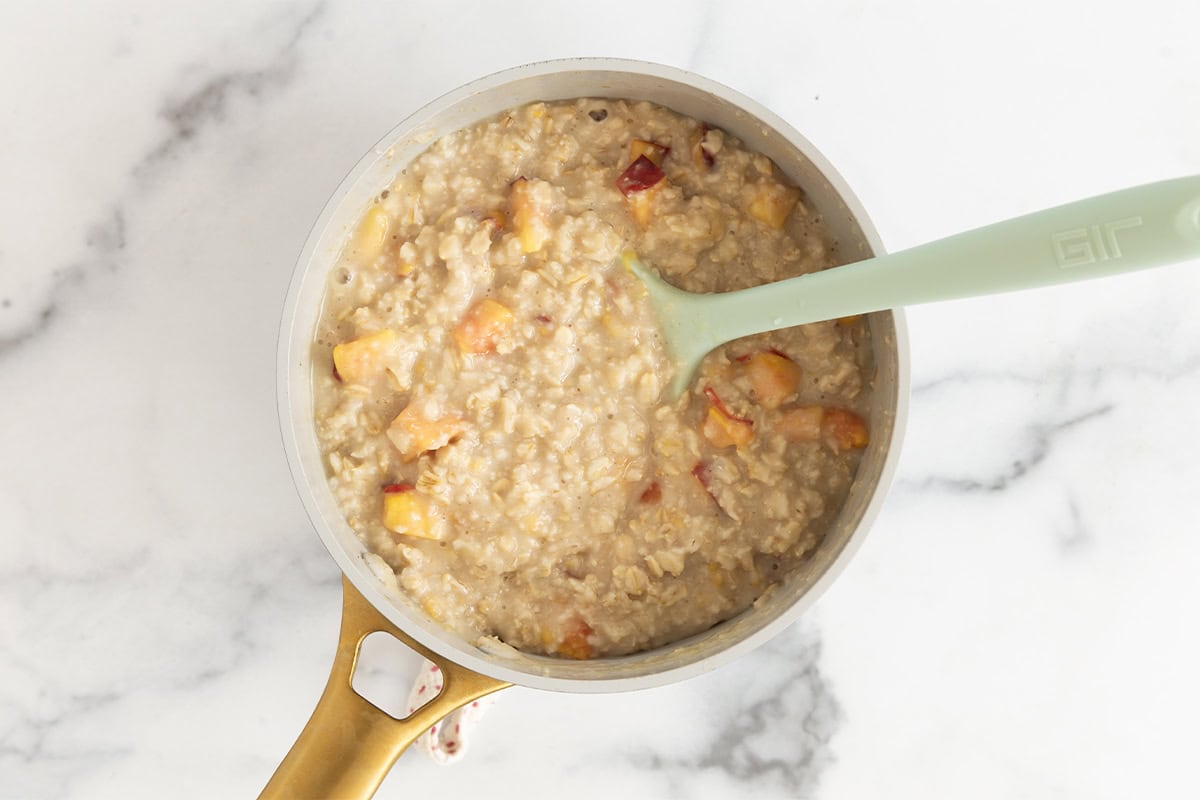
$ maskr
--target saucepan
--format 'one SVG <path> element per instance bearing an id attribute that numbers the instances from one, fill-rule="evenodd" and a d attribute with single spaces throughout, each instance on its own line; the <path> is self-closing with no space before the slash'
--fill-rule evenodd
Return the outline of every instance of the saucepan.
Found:
<path id="1" fill-rule="evenodd" d="M 754 607 L 694 637 L 638 654 L 581 661 L 526 654 L 505 647 L 487 648 L 443 628 L 400 592 L 390 568 L 366 549 L 342 516 L 328 485 L 313 421 L 312 343 L 327 277 L 348 234 L 369 203 L 408 162 L 443 135 L 522 104 L 582 97 L 644 99 L 723 129 L 770 158 L 805 194 L 807 206 L 820 215 L 836 240 L 839 262 L 851 262 L 882 253 L 880 240 L 852 191 L 814 146 L 775 114 L 727 87 L 680 69 L 634 61 L 603 59 L 571 59 L 527 65 L 482 78 L 430 103 L 393 129 L 354 167 L 329 200 L 303 248 L 288 292 L 281 328 L 278 362 L 278 403 L 285 449 L 299 494 L 317 532 L 342 572 L 344 605 L 340 635 L 330 679 L 311 719 L 263 792 L 263 797 L 370 797 L 402 751 L 428 727 L 460 706 L 512 684 L 559 692 L 614 692 L 645 689 L 691 678 L 736 659 L 779 633 L 807 610 L 853 555 L 879 511 L 898 458 L 908 399 L 908 345 L 901 313 L 889 310 L 869 315 L 872 403 L 869 413 L 871 437 L 844 506 L 826 536 L 807 561 Z M 357 694 L 350 686 L 362 641 L 376 630 L 389 633 L 441 667 L 445 682 L 437 697 L 403 719 L 395 719 Z"/>

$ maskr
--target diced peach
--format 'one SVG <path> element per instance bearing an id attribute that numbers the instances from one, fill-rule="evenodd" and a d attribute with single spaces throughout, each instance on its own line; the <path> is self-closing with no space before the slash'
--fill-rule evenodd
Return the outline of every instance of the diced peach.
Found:
<path id="1" fill-rule="evenodd" d="M 752 217 L 774 229 L 782 229 L 788 217 L 799 200 L 799 190 L 768 180 L 761 183 L 756 187 L 746 210 Z"/>
<path id="2" fill-rule="evenodd" d="M 510 200 L 513 228 L 517 235 L 524 253 L 533 253 L 540 250 L 551 234 L 547 219 L 549 210 L 544 203 L 539 202 L 537 188 L 541 181 L 530 181 L 522 176 L 512 183 L 510 190 Z"/>
<path id="3" fill-rule="evenodd" d="M 435 515 L 432 502 L 429 498 L 416 492 L 411 484 L 392 484 L 383 488 L 383 524 L 389 530 L 395 533 L 429 539 L 439 539 L 435 524 Z"/>
<path id="4" fill-rule="evenodd" d="M 752 420 L 736 416 L 727 408 L 721 399 L 711 387 L 706 387 L 705 392 L 710 404 L 701 432 L 713 447 L 743 446 L 754 439 Z"/>
<path id="5" fill-rule="evenodd" d="M 807 442 L 818 441 L 821 437 L 821 428 L 825 410 L 822 406 L 801 406 L 784 411 L 774 420 L 773 429 L 786 440 L 792 442 Z"/>
<path id="6" fill-rule="evenodd" d="M 756 399 L 759 404 L 768 409 L 778 408 L 798 387 L 801 375 L 800 368 L 792 361 L 786 357 L 770 351 L 763 351 L 752 354 L 746 362 L 746 372 Z"/>
<path id="7" fill-rule="evenodd" d="M 809 442 L 823 440 L 827 446 L 835 452 L 865 447 L 869 442 L 868 428 L 865 421 L 857 414 L 846 409 L 817 406 L 802 406 L 783 411 L 773 425 L 775 431 L 790 442 Z"/>
<path id="8" fill-rule="evenodd" d="M 753 440 L 754 436 L 751 423 L 737 421 L 726 416 L 714 407 L 710 407 L 702 427 L 702 433 L 712 446 L 719 448 L 731 446 L 743 446 Z"/>
<path id="9" fill-rule="evenodd" d="M 707 124 L 702 123 L 690 138 L 690 148 L 693 161 L 696 166 L 702 170 L 706 171 L 711 169 L 715 161 L 715 157 L 707 140 L 710 129 Z"/>
<path id="10" fill-rule="evenodd" d="M 374 260 L 381 252 L 387 236 L 390 224 L 389 218 L 385 210 L 379 205 L 373 205 L 365 214 L 354 235 L 351 245 L 352 254 L 361 262 L 368 263 Z"/>
<path id="11" fill-rule="evenodd" d="M 566 624 L 564 628 L 563 638 L 556 649 L 557 654 L 571 659 L 584 660 L 591 658 L 594 652 L 589 638 L 595 631 L 580 617 L 576 616 L 571 618 Z"/>
<path id="12" fill-rule="evenodd" d="M 632 162 L 618 178 L 615 184 L 626 199 L 631 215 L 640 227 L 646 227 L 652 219 L 654 199 L 665 182 L 665 174 L 653 160 L 644 153 L 635 156 Z M 634 140 L 635 143 L 643 140 Z"/>
<path id="13" fill-rule="evenodd" d="M 704 394 L 709 401 L 722 415 L 735 421 L 752 424 L 750 419 L 745 417 L 741 417 L 733 413 L 725 404 L 716 392 L 712 387 L 705 387 Z"/>
<path id="14" fill-rule="evenodd" d="M 336 345 L 333 349 L 333 358 L 335 375 L 345 382 L 353 384 L 364 384 L 381 374 L 384 369 L 388 349 L 397 339 L 396 333 L 388 328 L 387 329 Z"/>
<path id="15" fill-rule="evenodd" d="M 636 139 L 632 139 L 630 147 L 630 159 L 631 163 L 636 161 L 640 156 L 644 156 L 648 159 L 656 166 L 661 167 L 664 159 L 669 152 L 670 148 L 651 141 Z"/>
<path id="16" fill-rule="evenodd" d="M 640 155 L 617 177 L 616 185 L 619 190 L 627 198 L 650 189 L 661 183 L 665 177 L 665 173 L 650 159 L 644 155 Z"/>
<path id="17" fill-rule="evenodd" d="M 829 446 L 836 452 L 849 449 L 855 449 L 865 447 L 869 441 L 868 429 L 864 420 L 852 411 L 840 408 L 827 408 L 821 423 L 822 434 Z"/>
<path id="18" fill-rule="evenodd" d="M 387 430 L 386 434 L 405 461 L 412 461 L 425 452 L 443 447 L 465 430 L 465 423 L 458 416 L 448 415 L 435 419 L 430 419 L 411 402 L 393 421 Z"/>
<path id="19" fill-rule="evenodd" d="M 639 498 L 640 502 L 645 503 L 656 503 L 660 501 L 662 497 L 662 489 L 659 481 L 653 481 L 641 494 Z"/>
<path id="20" fill-rule="evenodd" d="M 485 298 L 472 306 L 451 333 L 461 352 L 476 354 L 488 353 L 495 351 L 497 339 L 510 327 L 514 319 L 512 312 L 504 305 L 489 298 Z"/>
<path id="21" fill-rule="evenodd" d="M 627 197 L 626 201 L 631 215 L 640 227 L 648 226 L 653 217 L 653 204 L 661 184 Z"/>

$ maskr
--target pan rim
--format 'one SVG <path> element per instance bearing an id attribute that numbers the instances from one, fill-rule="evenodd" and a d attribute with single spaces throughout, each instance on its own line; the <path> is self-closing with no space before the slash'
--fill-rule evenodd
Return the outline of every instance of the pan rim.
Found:
<path id="1" fill-rule="evenodd" d="M 435 653 L 466 668 L 510 683 L 546 690 L 589 693 L 640 690 L 684 680 L 721 667 L 770 640 L 802 615 L 838 576 L 853 557 L 880 512 L 897 467 L 907 418 L 910 386 L 908 336 L 903 311 L 879 312 L 889 318 L 896 359 L 896 381 L 890 442 L 873 489 L 855 529 L 821 574 L 787 609 L 752 632 L 695 660 L 634 675 L 568 677 L 506 666 L 502 657 L 489 655 L 470 645 L 459 648 L 404 612 L 388 594 L 365 561 L 342 545 L 314 491 L 314 483 L 325 484 L 323 469 L 318 476 L 306 467 L 301 429 L 311 425 L 311 415 L 297 420 L 297 392 L 304 393 L 303 385 L 297 385 L 298 366 L 306 362 L 306 356 L 297 352 L 297 344 L 312 340 L 296 330 L 299 307 L 312 294 L 311 271 L 334 218 L 351 190 L 401 139 L 419 130 L 421 123 L 482 93 L 524 79 L 570 72 L 633 74 L 691 87 L 732 105 L 777 133 L 804 155 L 831 185 L 873 253 L 884 253 L 880 239 L 863 207 L 842 177 L 811 143 L 777 115 L 734 90 L 688 71 L 644 61 L 604 58 L 573 58 L 530 63 L 479 78 L 426 104 L 388 131 L 354 166 L 331 195 L 311 229 L 292 274 L 283 309 L 277 348 L 277 403 L 283 443 L 293 481 L 310 520 L 334 561 L 367 601 L 404 632 Z M 645 660 L 649 654 L 685 649 L 690 639 L 641 654 L 589 662 L 606 666 Z M 552 662 L 545 669 L 555 669 L 560 659 L 522 656 L 523 663 Z"/>

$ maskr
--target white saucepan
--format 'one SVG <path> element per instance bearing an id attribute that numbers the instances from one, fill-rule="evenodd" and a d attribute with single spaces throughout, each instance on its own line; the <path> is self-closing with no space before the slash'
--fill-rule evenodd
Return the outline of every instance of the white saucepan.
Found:
<path id="1" fill-rule="evenodd" d="M 340 642 L 329 683 L 308 725 L 263 792 L 263 797 L 369 797 L 402 751 L 423 731 L 460 705 L 511 684 L 562 692 L 612 692 L 648 688 L 696 676 L 749 652 L 795 621 L 840 572 L 861 542 L 879 510 L 897 461 L 908 401 L 908 346 L 901 314 L 883 311 L 869 316 L 874 368 L 869 424 L 872 435 L 844 507 L 822 543 L 804 565 L 759 605 L 692 638 L 635 655 L 579 661 L 525 654 L 501 648 L 489 652 L 443 628 L 398 592 L 390 570 L 367 550 L 343 518 L 330 491 L 313 424 L 312 344 L 327 278 L 347 235 L 368 205 L 403 166 L 441 136 L 524 103 L 586 97 L 645 99 L 718 127 L 740 138 L 749 149 L 766 154 L 805 193 L 806 205 L 821 215 L 836 239 L 840 261 L 851 262 L 882 252 L 878 237 L 850 189 L 813 145 L 777 116 L 751 100 L 717 83 L 678 69 L 634 61 L 583 58 L 532 64 L 479 79 L 425 106 L 388 133 L 350 172 L 324 208 L 303 249 L 286 299 L 278 355 L 278 401 L 285 449 L 301 498 L 317 532 L 344 575 L 344 610 Z M 350 684 L 361 640 L 374 631 L 390 632 L 441 666 L 446 681 L 439 696 L 404 720 L 394 719 L 356 694 Z"/>

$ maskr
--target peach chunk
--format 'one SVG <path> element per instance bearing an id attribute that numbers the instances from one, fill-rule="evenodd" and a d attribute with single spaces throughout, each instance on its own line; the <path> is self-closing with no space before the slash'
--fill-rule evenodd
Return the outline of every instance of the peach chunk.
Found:
<path id="1" fill-rule="evenodd" d="M 698 168 L 705 171 L 711 170 L 715 162 L 715 153 L 709 139 L 710 126 L 702 122 L 690 138 L 690 148 L 693 161 Z"/>
<path id="2" fill-rule="evenodd" d="M 387 213 L 380 205 L 374 205 L 365 214 L 354 235 L 351 245 L 352 254 L 361 262 L 368 263 L 374 260 L 382 250 L 385 243 L 390 225 L 390 221 Z"/>
<path id="3" fill-rule="evenodd" d="M 591 658 L 594 651 L 589 638 L 595 631 L 580 617 L 576 616 L 570 619 L 564 627 L 563 637 L 556 650 L 557 654 L 571 659 L 584 660 Z"/>
<path id="4" fill-rule="evenodd" d="M 822 421 L 822 433 L 826 441 L 835 452 L 865 447 L 869 441 L 868 429 L 864 420 L 858 415 L 846 409 L 838 408 L 827 408 Z"/>
<path id="5" fill-rule="evenodd" d="M 429 539 L 436 539 L 440 537 L 435 525 L 436 515 L 433 505 L 429 498 L 416 492 L 412 484 L 403 483 L 387 485 L 383 489 L 383 524 L 389 530 L 395 533 Z"/>
<path id="6" fill-rule="evenodd" d="M 639 497 L 640 502 L 645 503 L 658 503 L 662 498 L 662 491 L 661 484 L 657 481 L 653 481 L 650 485 L 643 490 Z"/>
<path id="7" fill-rule="evenodd" d="M 353 384 L 363 384 L 382 373 L 384 368 L 388 347 L 398 339 L 396 333 L 388 328 L 387 329 L 336 345 L 333 349 L 333 361 L 336 374 L 342 381 Z"/>
<path id="8" fill-rule="evenodd" d="M 809 442 L 821 440 L 834 452 L 865 447 L 869 441 L 868 429 L 865 421 L 857 414 L 846 409 L 817 406 L 801 406 L 784 411 L 774 423 L 774 430 L 790 442 Z"/>
<path id="9" fill-rule="evenodd" d="M 782 229 L 788 217 L 799 200 L 799 190 L 768 180 L 757 185 L 746 210 L 752 217 L 773 229 Z"/>
<path id="10" fill-rule="evenodd" d="M 724 404 L 714 390 L 706 387 L 705 394 L 711 402 L 701 430 L 702 433 L 712 446 L 719 448 L 734 446 L 741 447 L 754 439 L 753 424 L 751 420 L 734 415 Z"/>
<path id="11" fill-rule="evenodd" d="M 640 156 L 644 156 L 652 162 L 656 167 L 661 167 L 663 160 L 669 152 L 670 148 L 656 143 L 652 141 L 637 139 L 632 139 L 630 147 L 630 159 L 631 163 L 636 161 Z"/>
<path id="12" fill-rule="evenodd" d="M 522 176 L 512 183 L 510 189 L 510 200 L 513 228 L 517 235 L 524 253 L 533 253 L 540 250 L 551 234 L 547 218 L 549 210 L 544 200 L 538 198 L 540 185 L 543 181 L 530 181 Z"/>
<path id="13" fill-rule="evenodd" d="M 501 303 L 485 298 L 472 306 L 453 330 L 452 335 L 460 351 L 464 353 L 479 354 L 493 352 L 496 347 L 496 341 L 511 325 L 514 318 L 512 312 Z"/>
<path id="14" fill-rule="evenodd" d="M 816 441 L 821 438 L 821 427 L 824 414 L 824 408 L 820 406 L 801 406 L 783 411 L 773 425 L 775 431 L 789 442 L 807 442 Z"/>
<path id="15" fill-rule="evenodd" d="M 430 419 L 414 403 L 410 403 L 392 422 L 386 432 L 389 439 L 397 449 L 405 461 L 412 461 L 425 452 L 441 448 L 463 432 L 465 424 L 461 418 L 451 415 Z"/>
<path id="16" fill-rule="evenodd" d="M 631 215 L 640 227 L 648 226 L 653 217 L 653 211 L 652 204 L 659 190 L 658 185 L 627 197 L 627 204 Z"/>
<path id="17" fill-rule="evenodd" d="M 800 368 L 788 358 L 774 352 L 765 351 L 752 354 L 746 362 L 746 372 L 756 399 L 765 409 L 776 409 L 797 390 L 801 375 Z"/>
<path id="18" fill-rule="evenodd" d="M 702 429 L 702 433 L 712 446 L 719 448 L 734 446 L 743 446 L 753 440 L 754 436 L 752 427 L 750 423 L 736 420 L 726 416 L 714 407 L 710 407 L 706 416 Z"/>
<path id="19" fill-rule="evenodd" d="M 645 153 L 635 157 L 633 161 L 617 179 L 616 186 L 625 197 L 631 214 L 638 225 L 644 227 L 648 225 L 652 217 L 652 207 L 654 199 L 665 182 L 665 174 Z"/>

